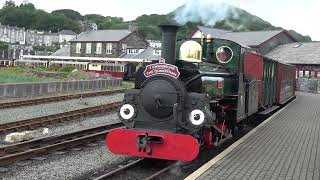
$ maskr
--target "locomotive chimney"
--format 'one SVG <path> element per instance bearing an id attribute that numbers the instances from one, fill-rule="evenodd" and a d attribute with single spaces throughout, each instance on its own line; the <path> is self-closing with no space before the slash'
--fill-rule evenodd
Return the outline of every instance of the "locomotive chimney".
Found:
<path id="1" fill-rule="evenodd" d="M 161 57 L 165 59 L 166 63 L 171 64 L 175 64 L 176 60 L 176 36 L 179 26 L 172 24 L 163 24 L 159 26 L 161 28 L 162 32 L 162 46 Z"/>

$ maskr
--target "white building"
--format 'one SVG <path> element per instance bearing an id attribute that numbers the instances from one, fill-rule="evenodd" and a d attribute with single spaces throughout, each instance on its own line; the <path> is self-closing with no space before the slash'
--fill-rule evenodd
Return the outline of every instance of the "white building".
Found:
<path id="1" fill-rule="evenodd" d="M 71 39 L 75 38 L 77 34 L 71 30 L 63 30 L 59 32 L 58 31 L 59 39 L 59 44 L 61 44 L 68 43 Z"/>
<path id="2" fill-rule="evenodd" d="M 153 55 L 157 56 L 161 56 L 161 52 L 162 42 L 159 40 L 148 40 L 148 41 L 150 45 L 153 49 Z"/>
<path id="3" fill-rule="evenodd" d="M 21 44 L 25 44 L 26 37 L 26 33 L 24 28 L 21 28 L 4 25 L 1 25 L 1 22 L 0 24 L 0 41 L 9 43 L 14 44 L 16 43 Z"/>

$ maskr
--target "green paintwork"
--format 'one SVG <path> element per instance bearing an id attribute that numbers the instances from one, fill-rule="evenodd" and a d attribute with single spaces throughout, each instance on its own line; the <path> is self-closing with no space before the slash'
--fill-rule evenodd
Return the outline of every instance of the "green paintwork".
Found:
<path id="1" fill-rule="evenodd" d="M 235 73 L 243 73 L 243 68 L 241 67 L 243 63 L 240 62 L 241 56 L 241 46 L 238 44 L 234 42 L 228 40 L 220 39 L 214 39 L 211 47 L 212 48 L 211 57 L 212 63 L 218 64 L 228 69 L 230 72 Z M 233 52 L 233 56 L 230 62 L 226 63 L 222 63 L 217 60 L 216 56 L 216 52 L 219 47 L 221 47 L 222 46 L 226 46 L 231 48 Z"/>
<path id="2" fill-rule="evenodd" d="M 263 72 L 263 94 L 264 100 L 263 104 L 264 106 L 268 106 L 272 105 L 275 101 L 276 91 L 277 67 L 277 63 L 268 59 L 264 59 Z"/>

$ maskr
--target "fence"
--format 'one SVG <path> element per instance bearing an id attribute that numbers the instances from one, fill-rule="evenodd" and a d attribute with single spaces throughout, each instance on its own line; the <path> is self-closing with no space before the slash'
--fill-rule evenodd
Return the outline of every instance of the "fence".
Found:
<path id="1" fill-rule="evenodd" d="M 28 83 L 6 84 L 0 84 L 0 97 L 29 97 L 38 96 L 42 95 L 62 92 L 77 91 L 92 91 L 102 89 L 109 87 L 121 86 L 122 79 L 101 79 L 99 80 L 90 80 L 68 81 L 62 81 L 48 82 Z"/>
<path id="2" fill-rule="evenodd" d="M 296 85 L 297 91 L 307 92 L 312 93 L 320 93 L 320 79 L 314 78 L 298 78 L 297 81 Z"/>

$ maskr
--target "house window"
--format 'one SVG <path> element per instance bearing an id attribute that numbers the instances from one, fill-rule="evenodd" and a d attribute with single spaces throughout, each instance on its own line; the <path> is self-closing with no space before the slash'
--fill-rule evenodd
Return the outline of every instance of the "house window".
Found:
<path id="1" fill-rule="evenodd" d="M 122 44 L 122 52 L 126 52 L 127 48 L 127 44 Z"/>
<path id="2" fill-rule="evenodd" d="M 81 43 L 76 43 L 76 53 L 81 53 Z"/>
<path id="3" fill-rule="evenodd" d="M 161 55 L 161 50 L 153 50 L 153 54 L 156 55 Z"/>
<path id="4" fill-rule="evenodd" d="M 91 43 L 86 43 L 86 54 L 91 54 Z"/>
<path id="5" fill-rule="evenodd" d="M 106 48 L 106 54 L 112 54 L 112 43 L 107 43 Z"/>
<path id="6" fill-rule="evenodd" d="M 127 54 L 139 54 L 139 50 L 137 49 L 128 49 L 127 52 Z"/>
<path id="7" fill-rule="evenodd" d="M 101 54 L 102 52 L 102 43 L 97 43 L 96 48 L 96 54 Z"/>

